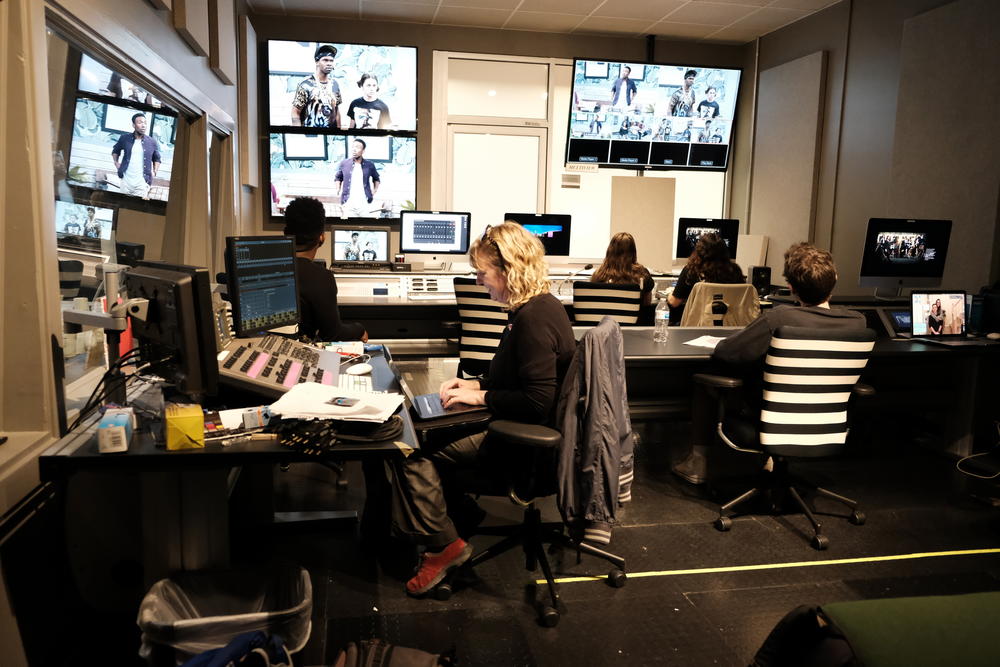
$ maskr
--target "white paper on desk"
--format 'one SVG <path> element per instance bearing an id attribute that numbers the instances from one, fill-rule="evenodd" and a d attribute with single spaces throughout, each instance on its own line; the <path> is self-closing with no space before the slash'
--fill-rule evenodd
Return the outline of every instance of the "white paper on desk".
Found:
<path id="1" fill-rule="evenodd" d="M 321 345 L 322 349 L 328 351 L 354 355 L 359 355 L 364 354 L 364 343 L 360 341 L 349 341 L 345 342 L 328 342 Z"/>
<path id="2" fill-rule="evenodd" d="M 370 393 L 311 382 L 295 385 L 277 401 L 270 406 L 271 412 L 286 418 L 308 418 L 337 419 L 349 421 L 384 422 L 396 411 L 403 401 L 402 395 L 396 394 Z M 334 397 L 347 397 L 360 399 L 355 405 L 348 407 L 332 405 L 328 402 Z"/>
<path id="3" fill-rule="evenodd" d="M 724 339 L 724 337 L 719 337 L 704 335 L 686 342 L 683 344 L 699 347 L 714 349 L 718 343 Z"/>

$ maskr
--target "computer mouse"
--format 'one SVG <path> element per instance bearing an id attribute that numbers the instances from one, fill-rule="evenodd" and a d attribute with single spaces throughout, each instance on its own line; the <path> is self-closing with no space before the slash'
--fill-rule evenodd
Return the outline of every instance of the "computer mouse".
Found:
<path id="1" fill-rule="evenodd" d="M 345 373 L 352 375 L 362 375 L 371 373 L 373 368 L 370 364 L 366 363 L 361 363 L 353 365 L 346 368 Z"/>
<path id="2" fill-rule="evenodd" d="M 986 338 L 992 340 L 1000 340 L 1000 332 L 993 332 L 986 334 Z"/>

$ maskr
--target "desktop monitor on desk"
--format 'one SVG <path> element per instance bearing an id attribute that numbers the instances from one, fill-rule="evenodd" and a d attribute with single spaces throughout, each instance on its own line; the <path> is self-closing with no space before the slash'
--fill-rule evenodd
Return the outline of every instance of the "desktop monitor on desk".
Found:
<path id="1" fill-rule="evenodd" d="M 359 262 L 389 262 L 390 249 L 389 244 L 389 229 L 376 229 L 354 226 L 346 226 L 334 225 L 332 229 L 333 243 L 333 255 L 332 260 L 335 265 L 342 263 Z"/>
<path id="2" fill-rule="evenodd" d="M 279 327 L 298 324 L 299 318 L 297 279 L 293 238 L 284 236 L 244 236 L 226 238 L 225 260 L 229 295 L 232 306 L 234 328 L 238 337 L 246 337 Z"/>
<path id="3" fill-rule="evenodd" d="M 689 258 L 702 235 L 710 233 L 718 234 L 726 244 L 731 259 L 735 260 L 737 253 L 737 246 L 739 231 L 739 219 L 690 218 L 683 217 L 678 220 L 676 239 L 676 258 L 683 261 Z"/>
<path id="4" fill-rule="evenodd" d="M 570 255 L 571 226 L 571 215 L 563 214 L 508 213 L 504 213 L 504 219 L 518 223 L 537 236 L 545 249 L 546 256 L 553 257 L 564 257 Z"/>
<path id="5" fill-rule="evenodd" d="M 413 211 L 403 210 L 400 216 L 400 252 L 407 256 L 407 261 L 418 261 L 426 259 L 433 263 L 440 263 L 443 267 L 450 259 L 439 260 L 438 256 L 464 255 L 468 253 L 470 242 L 471 214 L 466 212 Z"/>
<path id="6" fill-rule="evenodd" d="M 866 233 L 861 264 L 859 287 L 883 287 L 899 289 L 903 287 L 935 287 L 941 285 L 949 242 L 952 222 L 948 220 L 929 220 L 870 218 Z"/>

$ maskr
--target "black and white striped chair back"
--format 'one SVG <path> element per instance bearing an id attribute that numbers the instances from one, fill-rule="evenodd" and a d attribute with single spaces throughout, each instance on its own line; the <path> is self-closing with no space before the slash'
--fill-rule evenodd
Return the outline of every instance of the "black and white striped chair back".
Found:
<path id="1" fill-rule="evenodd" d="M 508 322 L 508 313 L 500 303 L 491 299 L 485 286 L 475 284 L 477 279 L 456 277 L 453 282 L 458 307 L 461 330 L 459 345 L 460 362 L 459 367 L 460 377 L 469 377 L 480 376 L 487 372 L 504 330 Z"/>
<path id="2" fill-rule="evenodd" d="M 834 454 L 845 445 L 848 431 L 847 408 L 852 391 L 866 365 L 875 341 L 875 332 L 870 329 L 833 329 L 784 326 L 774 332 L 765 361 L 763 399 L 760 430 L 760 443 L 766 452 L 781 456 L 814 457 Z"/>
<path id="3" fill-rule="evenodd" d="M 61 298 L 65 300 L 72 299 L 78 296 L 82 281 L 82 277 L 84 266 L 83 262 L 78 260 L 58 260 L 60 290 Z"/>
<path id="4" fill-rule="evenodd" d="M 619 284 L 577 281 L 573 283 L 573 306 L 574 320 L 575 324 L 597 325 L 604 316 L 609 316 L 620 325 L 635 325 L 638 320 L 641 301 L 640 287 L 635 284 Z"/>

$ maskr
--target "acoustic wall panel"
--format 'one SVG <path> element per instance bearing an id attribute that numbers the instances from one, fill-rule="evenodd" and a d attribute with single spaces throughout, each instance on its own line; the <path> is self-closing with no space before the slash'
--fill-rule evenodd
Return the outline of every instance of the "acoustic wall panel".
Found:
<path id="1" fill-rule="evenodd" d="M 210 48 L 208 0 L 173 0 L 173 26 L 196 55 L 208 57 Z"/>
<path id="2" fill-rule="evenodd" d="M 643 178 L 617 176 L 612 178 L 611 217 L 611 235 L 621 232 L 628 232 L 635 238 L 639 263 L 648 267 L 661 270 L 671 268 L 674 238 L 675 179 L 671 178 Z"/>

